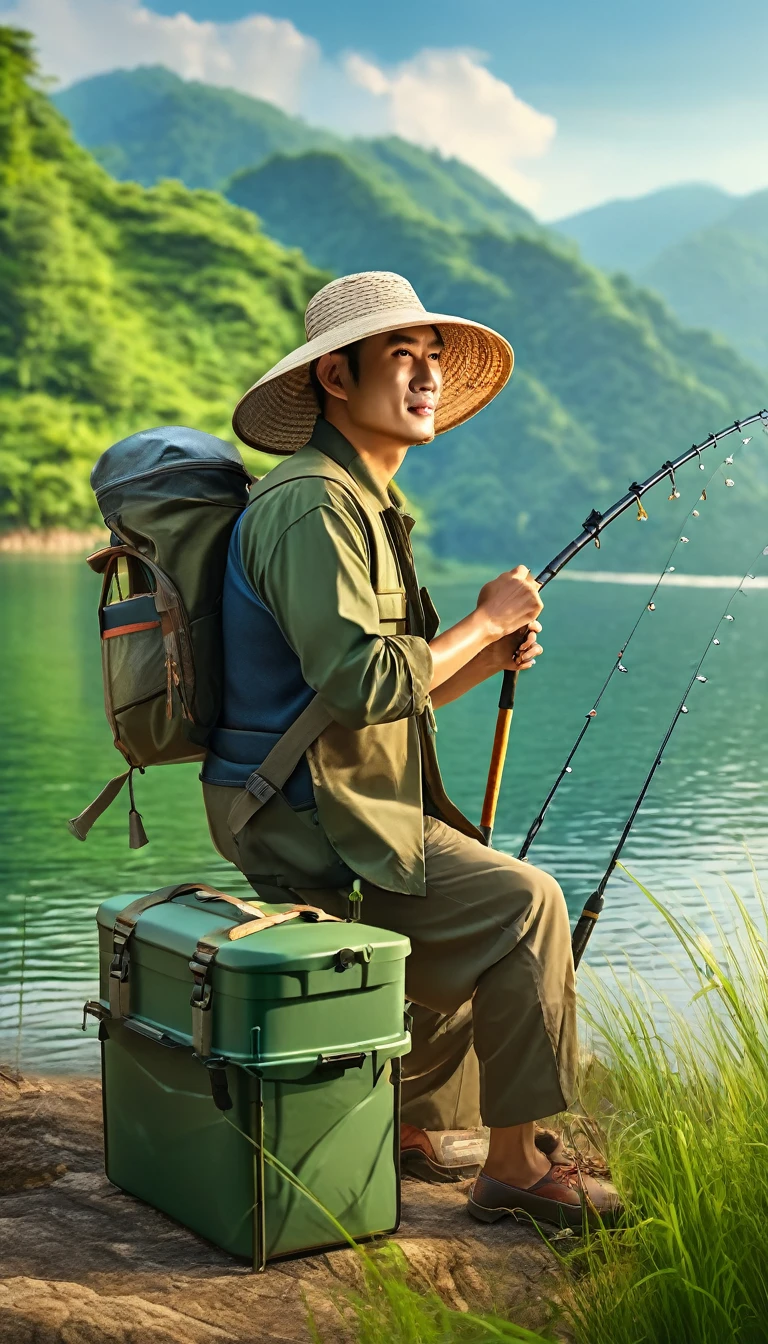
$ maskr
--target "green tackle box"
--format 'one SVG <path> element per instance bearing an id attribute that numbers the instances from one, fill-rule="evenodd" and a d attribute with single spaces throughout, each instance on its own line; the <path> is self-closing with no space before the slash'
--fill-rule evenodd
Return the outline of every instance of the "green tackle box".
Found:
<path id="1" fill-rule="evenodd" d="M 404 1009 L 404 969 L 408 938 L 360 923 L 335 920 L 311 906 L 280 906 L 239 899 L 189 884 L 133 900 L 110 898 L 99 907 L 100 999 L 85 1006 L 100 1022 L 107 1178 L 233 1254 L 246 1257 L 260 1270 L 269 1259 L 343 1244 L 344 1233 L 357 1240 L 395 1231 L 399 1218 L 399 1058 L 411 1048 Z"/>

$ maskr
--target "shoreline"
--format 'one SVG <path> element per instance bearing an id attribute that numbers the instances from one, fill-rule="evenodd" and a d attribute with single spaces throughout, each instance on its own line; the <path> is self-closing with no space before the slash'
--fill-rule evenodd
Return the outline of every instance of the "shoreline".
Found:
<path id="1" fill-rule="evenodd" d="M 96 524 L 83 531 L 61 527 L 38 529 L 20 527 L 0 533 L 0 556 L 55 557 L 85 556 L 92 551 L 110 543 L 107 528 Z M 473 561 L 463 562 L 457 559 L 438 560 L 428 555 L 421 557 L 422 578 L 433 584 L 457 581 L 484 581 L 494 565 L 482 566 Z M 653 586 L 658 580 L 658 575 L 639 571 L 609 571 L 570 569 L 557 576 L 573 582 L 639 586 Z M 666 586 L 711 589 L 736 587 L 738 580 L 735 576 L 720 574 L 665 574 L 663 580 Z M 760 576 L 746 582 L 745 587 L 750 590 L 768 589 L 768 577 Z"/>
<path id="2" fill-rule="evenodd" d="M 83 531 L 60 527 L 37 530 L 25 527 L 18 528 L 0 533 L 0 555 L 40 555 L 44 556 L 85 555 L 100 546 L 108 544 L 108 533 L 103 526 L 96 525 Z"/>

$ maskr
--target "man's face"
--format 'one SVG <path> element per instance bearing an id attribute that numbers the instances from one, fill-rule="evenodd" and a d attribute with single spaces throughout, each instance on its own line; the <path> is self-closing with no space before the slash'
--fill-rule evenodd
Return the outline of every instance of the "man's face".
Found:
<path id="1" fill-rule="evenodd" d="M 341 371 L 350 420 L 362 430 L 385 436 L 401 444 L 412 445 L 431 441 L 435 435 L 434 418 L 442 387 L 441 361 L 443 350 L 443 341 L 436 329 L 428 324 L 368 337 L 361 344 L 359 351 L 359 379 L 356 383 L 347 369 Z"/>

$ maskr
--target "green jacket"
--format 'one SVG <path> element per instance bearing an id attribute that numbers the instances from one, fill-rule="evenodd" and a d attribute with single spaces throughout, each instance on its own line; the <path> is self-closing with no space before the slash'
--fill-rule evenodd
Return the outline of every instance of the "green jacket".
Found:
<path id="1" fill-rule="evenodd" d="M 428 644 L 439 622 L 425 589 L 418 589 L 409 538 L 412 521 L 400 510 L 393 493 L 381 490 L 350 443 L 324 419 L 319 417 L 310 443 L 277 466 L 254 489 L 241 529 L 241 556 L 247 577 L 299 657 L 304 678 L 328 706 L 335 720 L 308 751 L 319 824 L 334 850 L 354 872 L 385 889 L 418 896 L 424 893 L 423 814 L 427 811 L 474 838 L 483 837 L 445 795 L 435 751 L 434 720 L 429 694 L 433 660 Z M 269 826 L 269 808 L 256 822 L 262 832 Z"/>

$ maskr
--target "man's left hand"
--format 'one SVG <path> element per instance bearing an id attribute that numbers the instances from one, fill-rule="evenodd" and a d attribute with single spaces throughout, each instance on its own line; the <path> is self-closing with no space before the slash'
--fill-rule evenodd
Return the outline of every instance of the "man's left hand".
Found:
<path id="1" fill-rule="evenodd" d="M 522 671 L 533 666 L 537 657 L 543 653 L 543 647 L 538 643 L 537 636 L 541 633 L 542 627 L 540 622 L 534 621 L 527 626 L 497 641 L 492 647 L 497 660 L 498 670 Z"/>

